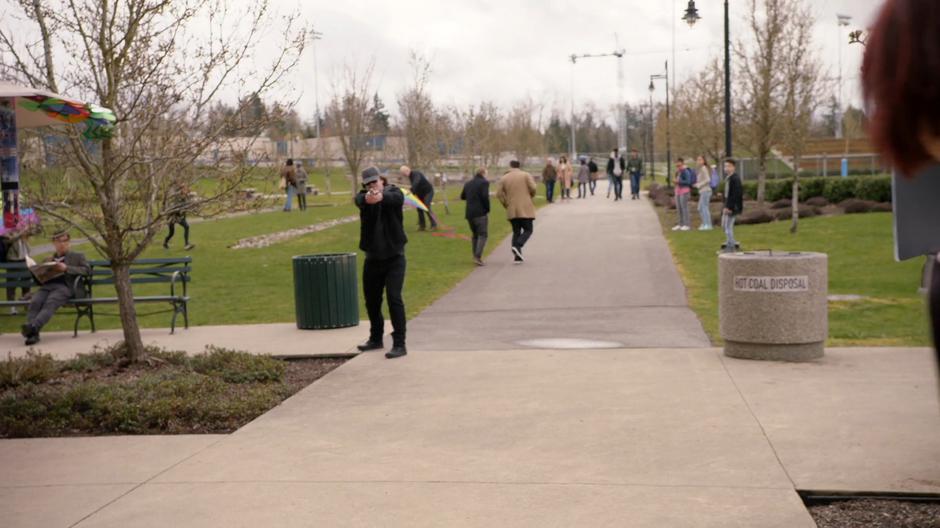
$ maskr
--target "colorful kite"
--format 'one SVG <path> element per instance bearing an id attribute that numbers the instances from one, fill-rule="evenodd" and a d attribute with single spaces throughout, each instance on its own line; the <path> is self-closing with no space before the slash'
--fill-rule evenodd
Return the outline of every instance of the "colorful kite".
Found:
<path id="1" fill-rule="evenodd" d="M 88 139 L 103 139 L 111 136 L 116 118 L 111 110 L 97 105 L 80 103 L 43 95 L 35 95 L 33 96 L 22 96 L 17 98 L 21 108 L 44 113 L 48 116 L 64 123 L 73 124 L 82 123 L 86 125 L 83 135 Z"/>
<path id="2" fill-rule="evenodd" d="M 404 205 L 426 212 L 431 214 L 429 208 L 415 195 L 410 191 L 406 189 L 401 189 L 404 196 Z M 436 223 L 436 217 L 435 220 Z"/>

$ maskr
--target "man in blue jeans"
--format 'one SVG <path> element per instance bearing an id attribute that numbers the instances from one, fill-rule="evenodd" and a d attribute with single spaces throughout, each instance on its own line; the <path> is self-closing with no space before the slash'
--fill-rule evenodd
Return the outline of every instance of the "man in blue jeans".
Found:
<path id="1" fill-rule="evenodd" d="M 736 161 L 733 159 L 727 159 L 724 164 L 724 173 L 726 174 L 725 185 L 725 201 L 722 218 L 722 226 L 725 232 L 727 238 L 726 243 L 722 247 L 723 252 L 734 253 L 739 247 L 734 238 L 734 227 L 736 216 L 740 214 L 743 210 L 743 187 L 740 177 L 736 172 Z"/>
<path id="2" fill-rule="evenodd" d="M 626 171 L 630 176 L 631 190 L 631 199 L 634 200 L 639 199 L 640 187 L 640 183 L 643 167 L 643 161 L 641 160 L 637 149 L 632 149 L 630 158 L 627 162 Z"/>

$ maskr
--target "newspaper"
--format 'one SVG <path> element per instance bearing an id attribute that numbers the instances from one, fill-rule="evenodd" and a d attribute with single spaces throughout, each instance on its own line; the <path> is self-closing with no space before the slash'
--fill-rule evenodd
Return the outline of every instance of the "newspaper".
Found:
<path id="1" fill-rule="evenodd" d="M 44 284 L 51 280 L 62 276 L 65 272 L 58 269 L 57 266 L 58 262 L 52 261 L 37 264 L 31 257 L 27 256 L 26 261 L 29 270 L 39 284 Z"/>

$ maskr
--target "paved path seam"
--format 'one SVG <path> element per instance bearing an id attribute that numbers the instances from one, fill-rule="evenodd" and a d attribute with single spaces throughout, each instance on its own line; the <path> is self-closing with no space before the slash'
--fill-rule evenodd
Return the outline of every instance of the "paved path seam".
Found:
<path id="1" fill-rule="evenodd" d="M 722 369 L 736 391 L 745 407 L 759 428 L 766 442 L 773 454 L 778 464 L 795 491 L 797 488 L 796 484 L 782 460 L 775 446 L 771 440 L 763 424 L 754 411 L 750 403 L 741 390 L 737 382 L 728 370 L 723 351 L 718 354 Z"/>
<path id="2" fill-rule="evenodd" d="M 179 460 L 168 467 L 158 472 L 147 479 L 139 483 L 135 483 L 133 487 L 111 500 L 101 506 L 69 526 L 69 528 L 73 528 L 81 524 L 103 510 L 113 505 L 155 479 L 205 451 L 217 445 L 228 437 L 227 436 L 218 439 L 217 441 L 207 445 L 204 447 Z"/>
<path id="3" fill-rule="evenodd" d="M 690 307 L 686 304 L 636 305 L 599 305 L 577 306 L 539 307 L 525 310 L 528 312 L 544 312 L 564 310 L 593 309 L 653 309 L 670 308 L 687 309 Z M 421 316 L 434 316 L 470 313 L 509 313 L 518 312 L 518 309 L 484 309 L 451 310 L 445 309 L 436 311 L 432 313 L 422 313 Z"/>
<path id="4" fill-rule="evenodd" d="M 151 482 L 150 485 L 191 485 L 258 484 L 371 484 L 379 485 L 396 484 L 466 485 L 519 486 L 562 486 L 644 488 L 691 489 L 754 490 L 778 490 L 792 491 L 796 488 L 789 486 L 710 485 L 702 484 L 664 484 L 648 483 L 576 481 L 566 482 L 535 481 L 531 482 L 509 481 L 442 480 L 316 480 L 298 479 L 272 480 L 219 480 L 191 481 L 187 480 Z"/>

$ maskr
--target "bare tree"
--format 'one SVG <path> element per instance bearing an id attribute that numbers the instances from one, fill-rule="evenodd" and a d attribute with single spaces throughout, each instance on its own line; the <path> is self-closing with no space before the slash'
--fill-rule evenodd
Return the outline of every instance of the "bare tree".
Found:
<path id="1" fill-rule="evenodd" d="M 538 127 L 537 121 L 540 117 L 543 109 L 542 105 L 535 103 L 530 97 L 515 103 L 506 116 L 505 131 L 505 141 L 507 149 L 515 154 L 516 158 L 524 165 L 530 156 L 541 155 L 544 151 L 544 139 Z"/>
<path id="2" fill-rule="evenodd" d="M 201 165 L 209 152 L 229 151 L 232 158 L 244 157 L 250 145 L 225 139 L 224 135 L 251 127 L 263 130 L 270 124 L 244 121 L 247 97 L 225 118 L 213 121 L 205 117 L 226 91 L 261 97 L 298 63 L 307 29 L 295 26 L 296 15 L 276 17 L 265 0 L 236 11 L 224 0 L 18 0 L 14 5 L 20 12 L 6 15 L 0 29 L 0 53 L 8 58 L 3 75 L 56 92 L 73 94 L 112 109 L 117 119 L 113 132 L 90 147 L 75 127 L 67 128 L 69 162 L 74 174 L 69 192 L 44 180 L 30 200 L 38 210 L 85 235 L 97 250 L 111 261 L 125 342 L 131 362 L 145 357 L 129 277 L 129 266 L 151 243 L 155 234 L 163 229 L 169 216 L 186 210 L 203 209 L 232 198 L 252 168 L 245 165 L 228 170 L 217 164 Z M 214 179 L 214 191 L 183 204 L 172 198 L 179 188 L 202 178 Z M 259 41 L 272 42 L 270 27 L 278 27 L 275 51 L 264 58 L 254 56 Z M 38 40 L 20 38 L 35 29 Z"/>
<path id="3" fill-rule="evenodd" d="M 436 113 L 433 102 L 430 97 L 429 88 L 430 75 L 432 71 L 429 59 L 412 50 L 410 61 L 413 72 L 412 85 L 397 97 L 401 122 L 401 128 L 407 144 L 407 163 L 412 166 L 430 166 L 438 157 L 439 148 L 436 133 Z"/>
<path id="4" fill-rule="evenodd" d="M 781 124 L 781 144 L 791 157 L 791 167 L 793 172 L 791 206 L 792 214 L 791 233 L 797 233 L 799 216 L 799 180 L 802 157 L 813 126 L 813 116 L 824 103 L 825 95 L 831 87 L 822 74 L 822 65 L 812 48 L 812 31 L 815 20 L 809 8 L 798 4 L 793 23 L 786 28 L 786 40 L 793 43 L 785 48 L 786 55 L 782 63 L 785 75 L 784 82 L 784 97 L 780 114 Z"/>
<path id="5" fill-rule="evenodd" d="M 370 62 L 361 72 L 351 65 L 345 66 L 341 84 L 333 86 L 334 94 L 327 108 L 327 121 L 330 128 L 339 136 L 344 157 L 351 176 L 351 189 L 353 194 L 357 192 L 360 167 L 367 161 L 369 150 L 368 140 L 371 132 L 372 118 L 370 110 L 373 92 L 372 79 L 374 64 Z"/>
<path id="6" fill-rule="evenodd" d="M 758 178 L 757 201 L 764 202 L 767 166 L 773 148 L 779 141 L 782 123 L 779 118 L 784 97 L 786 57 L 793 55 L 787 50 L 802 43 L 787 41 L 792 32 L 791 27 L 798 22 L 796 13 L 802 12 L 802 0 L 750 0 L 747 21 L 753 45 L 749 50 L 740 40 L 735 47 L 739 75 L 742 80 L 736 121 L 743 133 L 739 135 L 758 161 Z"/>
<path id="7" fill-rule="evenodd" d="M 703 69 L 677 88 L 672 106 L 673 118 L 683 126 L 673 128 L 673 137 L 677 150 L 696 155 L 704 155 L 715 161 L 721 160 L 724 148 L 723 93 L 723 68 L 721 63 L 716 57 Z"/>
<path id="8" fill-rule="evenodd" d="M 484 166 L 490 167 L 498 162 L 501 151 L 503 135 L 500 126 L 502 115 L 495 103 L 484 101 L 475 109 L 470 109 L 467 115 L 467 122 L 465 130 L 465 141 L 473 155 L 479 158 Z"/>

